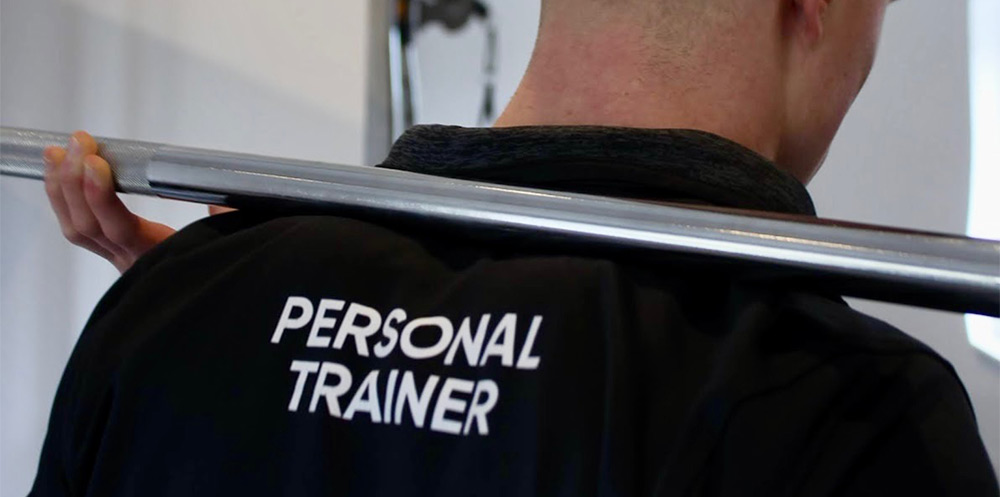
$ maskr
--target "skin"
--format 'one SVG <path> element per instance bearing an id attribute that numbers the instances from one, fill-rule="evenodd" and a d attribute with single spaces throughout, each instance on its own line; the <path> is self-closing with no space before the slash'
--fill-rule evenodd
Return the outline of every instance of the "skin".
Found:
<path id="1" fill-rule="evenodd" d="M 79 130 L 71 136 L 69 145 L 66 149 L 59 147 L 47 147 L 44 152 L 46 166 L 45 189 L 65 237 L 72 243 L 97 254 L 111 262 L 119 271 L 124 272 L 145 252 L 172 234 L 174 230 L 167 226 L 144 219 L 130 212 L 114 192 L 110 168 L 107 162 L 97 154 L 97 144 L 91 136 Z"/>
<path id="2" fill-rule="evenodd" d="M 514 97 L 495 125 L 499 127 L 534 125 L 589 125 L 695 129 L 715 133 L 752 149 L 806 184 L 820 168 L 837 130 L 872 68 L 887 0 L 543 0 L 541 27 L 532 60 Z M 124 273 L 143 253 L 174 233 L 171 228 L 131 214 L 114 193 L 109 166 L 98 154 L 94 139 L 82 131 L 75 133 L 68 148 L 52 147 L 46 150 L 46 191 L 66 239 L 107 259 Z M 229 209 L 212 208 L 212 214 Z"/>
<path id="3" fill-rule="evenodd" d="M 109 164 L 99 155 L 96 141 L 85 131 L 76 131 L 66 148 L 54 146 L 47 147 L 43 153 L 46 169 L 44 181 L 45 190 L 65 238 L 73 244 L 86 249 L 106 259 L 123 273 L 146 252 L 173 234 L 175 230 L 168 226 L 145 219 L 131 212 L 122 202 L 115 191 Z M 209 206 L 210 215 L 233 211 L 226 207 Z"/>
<path id="4" fill-rule="evenodd" d="M 539 38 L 530 65 L 513 99 L 499 119 L 496 126 L 547 125 L 603 125 L 648 128 L 682 128 L 703 130 L 721 135 L 754 150 L 807 184 L 822 164 L 833 137 L 871 70 L 888 0 L 658 0 L 544 0 Z M 662 2 L 680 5 L 664 12 Z M 688 22 L 664 20 L 681 18 Z"/>

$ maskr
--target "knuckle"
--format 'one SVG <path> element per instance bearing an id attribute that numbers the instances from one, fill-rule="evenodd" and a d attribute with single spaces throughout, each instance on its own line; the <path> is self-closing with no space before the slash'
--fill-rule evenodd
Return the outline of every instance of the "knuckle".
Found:
<path id="1" fill-rule="evenodd" d="M 69 187 L 71 188 L 75 186 L 78 187 L 79 185 L 78 178 L 70 172 L 67 167 L 67 170 L 62 170 L 59 174 L 58 180 L 63 187 Z"/>
<path id="2" fill-rule="evenodd" d="M 64 228 L 62 231 L 64 237 L 71 243 L 79 246 L 84 244 L 88 239 L 88 238 L 79 232 L 72 228 Z"/>
<path id="3" fill-rule="evenodd" d="M 82 185 L 82 189 L 86 203 L 93 207 L 101 207 L 107 204 L 107 194 L 98 187 L 94 185 L 86 183 Z"/>
<path id="4" fill-rule="evenodd" d="M 75 229 L 75 230 L 84 236 L 92 239 L 102 235 L 102 231 L 100 225 L 94 220 L 88 220 L 73 224 Z"/>
<path id="5" fill-rule="evenodd" d="M 60 195 L 61 191 L 60 185 L 52 178 L 46 177 L 44 184 L 46 194 L 50 197 L 56 197 Z"/>

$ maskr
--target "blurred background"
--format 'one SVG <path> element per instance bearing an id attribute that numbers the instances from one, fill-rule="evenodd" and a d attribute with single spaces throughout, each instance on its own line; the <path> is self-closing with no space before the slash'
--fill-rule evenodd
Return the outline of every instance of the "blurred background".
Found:
<path id="1" fill-rule="evenodd" d="M 384 72 L 372 56 L 386 49 L 378 19 L 385 8 L 364 1 L 292 0 L 259 3 L 242 0 L 0 0 L 0 124 L 66 132 L 81 128 L 98 135 L 367 166 L 385 157 L 390 117 L 386 111 Z M 999 238 L 997 193 L 1000 189 L 1000 36 L 1000 2 L 993 0 L 906 0 L 889 8 L 879 59 L 867 85 L 847 119 L 823 170 L 809 188 L 823 217 L 935 231 Z M 55 389 L 75 340 L 96 302 L 118 276 L 110 264 L 64 241 L 39 182 L 5 178 L 0 181 L 0 496 L 24 495 L 32 483 Z M 996 320 L 966 319 L 960 315 L 866 302 L 852 302 L 856 307 L 893 324 L 933 347 L 953 363 L 970 393 L 993 464 L 1000 471 L 1000 368 Z M 484 83 L 483 62 L 486 32 L 482 23 L 472 22 L 456 32 L 434 24 L 416 34 L 413 45 L 420 82 L 418 122 L 476 126 L 479 122 Z M 538 23 L 539 0 L 492 0 L 490 14 L 498 30 L 496 105 L 498 112 L 513 93 L 529 59 Z M 203 206 L 131 197 L 126 202 L 140 214 L 179 228 L 207 214 Z"/>

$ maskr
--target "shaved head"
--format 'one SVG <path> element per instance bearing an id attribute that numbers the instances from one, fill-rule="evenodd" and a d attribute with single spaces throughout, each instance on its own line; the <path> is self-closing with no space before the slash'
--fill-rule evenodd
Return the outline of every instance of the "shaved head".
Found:
<path id="1" fill-rule="evenodd" d="M 646 128 L 689 128 L 718 134 L 756 151 L 806 183 L 817 171 L 843 118 L 863 84 L 871 67 L 887 0 L 542 0 L 540 29 L 533 57 L 522 83 L 497 125 L 601 125 Z"/>

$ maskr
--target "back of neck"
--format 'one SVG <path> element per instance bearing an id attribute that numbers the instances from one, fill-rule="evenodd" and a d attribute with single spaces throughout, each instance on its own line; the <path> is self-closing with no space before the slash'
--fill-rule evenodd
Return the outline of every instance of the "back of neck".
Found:
<path id="1" fill-rule="evenodd" d="M 664 48 L 662 40 L 652 39 L 633 23 L 606 21 L 597 29 L 581 30 L 552 21 L 543 28 L 529 67 L 515 95 L 496 123 L 498 127 L 537 125 L 591 125 L 645 128 L 687 128 L 715 133 L 741 144 L 773 160 L 778 146 L 781 116 L 776 87 L 782 83 L 770 77 L 766 67 L 754 67 L 754 57 L 733 58 L 723 43 L 700 43 L 693 41 Z"/>

